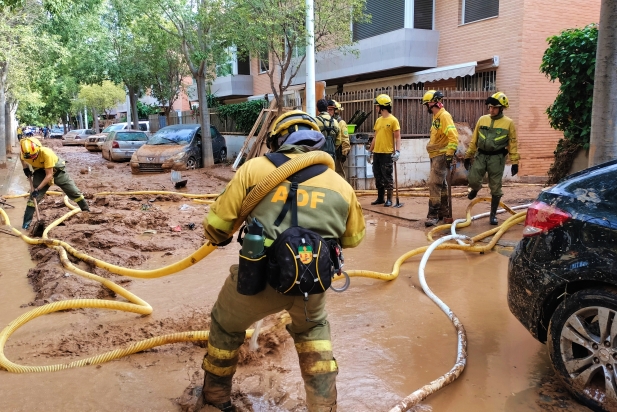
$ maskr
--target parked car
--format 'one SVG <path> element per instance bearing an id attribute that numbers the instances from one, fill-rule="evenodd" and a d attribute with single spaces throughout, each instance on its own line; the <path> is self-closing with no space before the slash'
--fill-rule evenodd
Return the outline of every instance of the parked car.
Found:
<path id="1" fill-rule="evenodd" d="M 52 129 L 51 128 L 49 137 L 52 139 L 61 139 L 64 134 L 64 129 L 62 128 L 57 127 Z"/>
<path id="2" fill-rule="evenodd" d="M 508 274 L 508 302 L 510 310 L 538 341 L 546 342 L 553 368 L 568 390 L 583 403 L 595 410 L 617 410 L 616 378 L 617 365 L 617 160 L 575 173 L 551 188 L 542 192 L 528 210 L 522 239 L 510 258 Z"/>
<path id="3" fill-rule="evenodd" d="M 142 172 L 160 172 L 174 170 L 183 170 L 201 167 L 201 128 L 199 124 L 183 124 L 164 127 L 157 132 L 141 147 L 135 153 L 130 161 L 132 173 L 136 174 Z M 225 139 L 215 127 L 211 125 L 212 146 L 215 162 L 225 161 L 227 157 L 227 151 Z"/>
<path id="4" fill-rule="evenodd" d="M 110 132 L 116 130 L 127 130 L 131 129 L 126 122 L 123 122 L 110 125 L 104 129 L 99 133 L 92 136 L 88 138 L 85 144 L 85 148 L 90 152 L 101 151 L 101 148 L 105 139 Z M 140 121 L 139 126 L 140 130 L 145 132 L 149 135 L 149 121 Z"/>
<path id="5" fill-rule="evenodd" d="M 148 138 L 147 134 L 143 131 L 125 130 L 119 131 L 111 131 L 107 136 L 102 146 L 102 158 L 113 161 L 130 160 L 132 156 L 141 146 L 147 142 Z"/>
<path id="6" fill-rule="evenodd" d="M 77 129 L 70 131 L 62 137 L 62 146 L 77 145 L 85 145 L 85 142 L 88 137 L 95 134 L 94 130 L 90 129 Z"/>

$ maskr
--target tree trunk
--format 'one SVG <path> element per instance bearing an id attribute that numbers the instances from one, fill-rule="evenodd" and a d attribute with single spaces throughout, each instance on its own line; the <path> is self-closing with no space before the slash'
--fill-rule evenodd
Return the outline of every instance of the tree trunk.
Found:
<path id="1" fill-rule="evenodd" d="M 139 130 L 139 119 L 137 110 L 137 106 L 136 87 L 127 86 L 129 98 L 130 108 L 133 126 L 131 127 L 135 130 Z"/>
<path id="2" fill-rule="evenodd" d="M 589 166 L 600 164 L 617 158 L 617 106 L 617 65 L 617 25 L 613 22 L 617 21 L 617 3 L 613 0 L 602 0 L 600 15 L 594 84 L 589 157 Z"/>
<path id="3" fill-rule="evenodd" d="M 199 107 L 199 116 L 202 132 L 202 163 L 203 167 L 210 167 L 214 165 L 214 162 L 212 146 L 212 138 L 210 132 L 210 124 L 209 113 L 206 94 L 206 79 L 202 68 L 201 67 L 196 77 Z"/>
<path id="4" fill-rule="evenodd" d="M 7 109 L 7 120 L 4 120 L 7 122 L 8 128 L 7 127 L 8 133 L 7 131 L 9 137 L 7 141 L 10 142 L 10 146 L 13 147 L 17 146 L 17 128 L 16 113 L 18 106 L 18 101 L 12 100 L 6 104 Z"/>
<path id="5" fill-rule="evenodd" d="M 5 119 L 6 121 L 5 112 L 5 107 L 6 103 L 5 94 L 6 68 L 6 64 L 0 66 L 0 169 L 3 169 L 7 167 L 7 142 L 5 130 Z"/>
<path id="6" fill-rule="evenodd" d="M 99 120 L 96 108 L 92 108 L 92 112 L 94 129 L 96 133 L 100 133 Z"/>

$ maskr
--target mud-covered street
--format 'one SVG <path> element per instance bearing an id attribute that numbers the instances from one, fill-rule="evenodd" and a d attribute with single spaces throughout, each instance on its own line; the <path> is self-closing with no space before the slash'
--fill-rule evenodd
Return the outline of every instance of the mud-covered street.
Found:
<path id="1" fill-rule="evenodd" d="M 435 252 L 426 267 L 427 281 L 435 293 L 450 306 L 465 326 L 468 339 L 468 363 L 460 378 L 414 408 L 419 411 L 589 411 L 571 398 L 554 375 L 545 346 L 537 342 L 509 312 L 506 300 L 508 254 L 521 235 L 522 225 L 517 225 L 500 240 L 495 250 L 482 255 L 452 250 Z M 403 264 L 398 278 L 390 282 L 352 277 L 350 289 L 343 293 L 327 292 L 334 353 L 340 369 L 337 381 L 339 412 L 386 411 L 411 392 L 447 372 L 456 360 L 456 332 L 446 316 L 423 294 L 417 275 L 420 255 Z M 169 174 L 131 175 L 128 163 L 111 163 L 81 147 L 62 147 L 59 141 L 44 140 L 67 162 L 67 170 L 88 199 L 92 212 L 75 215 L 48 235 L 66 242 L 82 252 L 115 265 L 137 269 L 152 269 L 174 263 L 196 251 L 204 242 L 202 221 L 210 206 L 178 195 L 95 195 L 102 192 L 169 191 L 197 194 L 220 193 L 233 175 L 229 165 L 181 172 L 188 181 L 186 188 L 175 190 Z M 13 333 L 3 350 L 8 360 L 21 365 L 46 365 L 70 362 L 164 334 L 209 329 L 209 313 L 231 265 L 236 263 L 239 246 L 235 241 L 188 268 L 169 276 L 153 279 L 135 279 L 116 275 L 69 257 L 76 266 L 117 283 L 150 304 L 154 310 L 150 316 L 102 309 L 73 309 L 39 317 Z M 195 388 L 201 386 L 203 375 L 201 367 L 205 342 L 164 345 L 106 363 L 56 372 L 17 374 L 0 371 L 1 411 L 187 411 L 195 403 Z M 0 329 L 30 309 L 52 302 L 81 298 L 126 301 L 107 288 L 64 269 L 56 251 L 45 246 L 29 246 L 19 238 L 2 232 L 0 238 Z M 240 366 L 234 378 L 233 402 L 239 411 L 304 411 L 304 389 L 292 340 L 274 316 L 266 319 L 267 332 L 261 335 L 257 352 L 242 346 Z M 403 208 L 397 209 L 369 206 L 372 197 L 361 197 L 366 219 L 366 236 L 360 247 L 345 251 L 345 268 L 390 272 L 396 259 L 410 250 L 428 244 L 423 223 L 428 198 L 402 196 Z M 503 202 L 513 206 L 531 202 L 543 187 L 539 185 L 507 185 Z M 48 224 L 68 211 L 60 196 L 48 195 L 40 207 L 44 219 Z M 5 210 L 14 227 L 20 227 L 26 198 L 10 199 Z M 4 194 L 26 193 L 27 181 L 18 164 Z M 454 218 L 464 217 L 468 201 L 464 196 L 453 199 Z M 490 228 L 485 218 L 460 232 L 475 235 Z M 481 204 L 473 214 L 488 211 L 488 204 Z M 465 188 L 455 186 L 453 193 L 465 192 Z"/>

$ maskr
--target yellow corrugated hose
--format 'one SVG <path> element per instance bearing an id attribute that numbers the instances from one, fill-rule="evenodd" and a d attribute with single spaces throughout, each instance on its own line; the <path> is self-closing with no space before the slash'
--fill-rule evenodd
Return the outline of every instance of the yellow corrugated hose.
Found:
<path id="1" fill-rule="evenodd" d="M 67 243 L 56 239 L 47 238 L 49 231 L 68 218 L 81 211 L 70 203 L 65 195 L 64 201 L 70 211 L 47 227 L 41 239 L 30 238 L 11 226 L 11 230 L 29 244 L 44 244 L 57 250 L 64 267 L 86 278 L 97 281 L 117 294 L 128 300 L 127 302 L 92 299 L 75 299 L 50 303 L 27 312 L 13 321 L 0 332 L 0 367 L 14 373 L 39 372 L 48 372 L 83 366 L 103 363 L 164 344 L 186 341 L 208 340 L 208 331 L 195 331 L 169 334 L 134 343 L 123 349 L 118 349 L 69 363 L 43 366 L 22 366 L 9 361 L 4 354 L 4 347 L 11 334 L 31 320 L 46 314 L 74 308 L 96 308 L 127 311 L 144 315 L 152 314 L 153 309 L 149 304 L 125 289 L 107 279 L 85 271 L 73 265 L 68 258 L 67 252 L 84 261 L 113 273 L 120 275 L 146 279 L 161 277 L 175 273 L 199 261 L 217 248 L 208 242 L 192 254 L 178 262 L 161 268 L 149 270 L 139 270 L 120 267 L 89 256 L 77 250 Z M 240 216 L 235 223 L 233 232 L 237 231 L 250 212 L 264 196 L 292 174 L 312 164 L 324 164 L 334 169 L 332 158 L 324 152 L 311 152 L 292 159 L 276 169 L 249 192 L 242 205 Z M 526 211 L 514 214 L 501 225 L 474 237 L 474 242 L 494 234 L 493 240 L 483 246 L 467 246 L 455 244 L 442 244 L 437 249 L 451 249 L 475 252 L 483 252 L 491 249 L 506 230 L 524 220 Z M 414 249 L 406 253 L 395 262 L 392 272 L 388 274 L 371 271 L 353 270 L 347 272 L 349 276 L 365 277 L 389 281 L 396 279 L 402 264 L 411 257 L 424 252 L 429 246 Z M 140 195 L 169 194 L 180 195 L 193 199 L 211 199 L 219 195 L 195 195 L 172 192 L 146 191 L 134 192 L 103 192 L 96 195 Z M 480 198 L 470 203 L 467 210 L 467 222 L 456 227 L 464 227 L 471 223 L 470 212 L 474 204 L 488 199 Z M 4 210 L 0 207 L 0 215 L 6 225 L 10 226 L 10 221 Z M 451 225 L 441 225 L 430 231 L 429 236 L 438 231 Z M 274 328 L 290 320 L 286 315 Z M 4 196 L 11 199 L 27 195 Z M 253 334 L 251 329 L 247 333 L 247 339 Z M 62 194 L 58 192 L 46 192 L 50 194 Z M 514 212 L 502 204 L 510 213 Z"/>

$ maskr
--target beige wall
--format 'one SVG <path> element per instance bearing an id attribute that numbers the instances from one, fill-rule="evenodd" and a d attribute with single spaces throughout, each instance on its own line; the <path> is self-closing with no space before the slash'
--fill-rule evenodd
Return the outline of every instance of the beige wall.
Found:
<path id="1" fill-rule="evenodd" d="M 497 54 L 500 60 L 497 72 L 497 88 L 508 95 L 510 106 L 506 114 L 515 120 L 519 136 L 519 150 L 521 154 L 521 175 L 544 176 L 553 160 L 553 151 L 562 133 L 552 129 L 544 112 L 557 95 L 558 85 L 550 82 L 539 70 L 542 56 L 548 45 L 546 39 L 566 28 L 581 27 L 599 20 L 600 0 L 554 0 L 549 2 L 537 0 L 500 0 L 500 9 L 498 17 L 460 26 L 460 0 L 436 1 L 435 29 L 440 31 L 440 42 L 437 66 L 443 66 L 487 59 Z"/>

